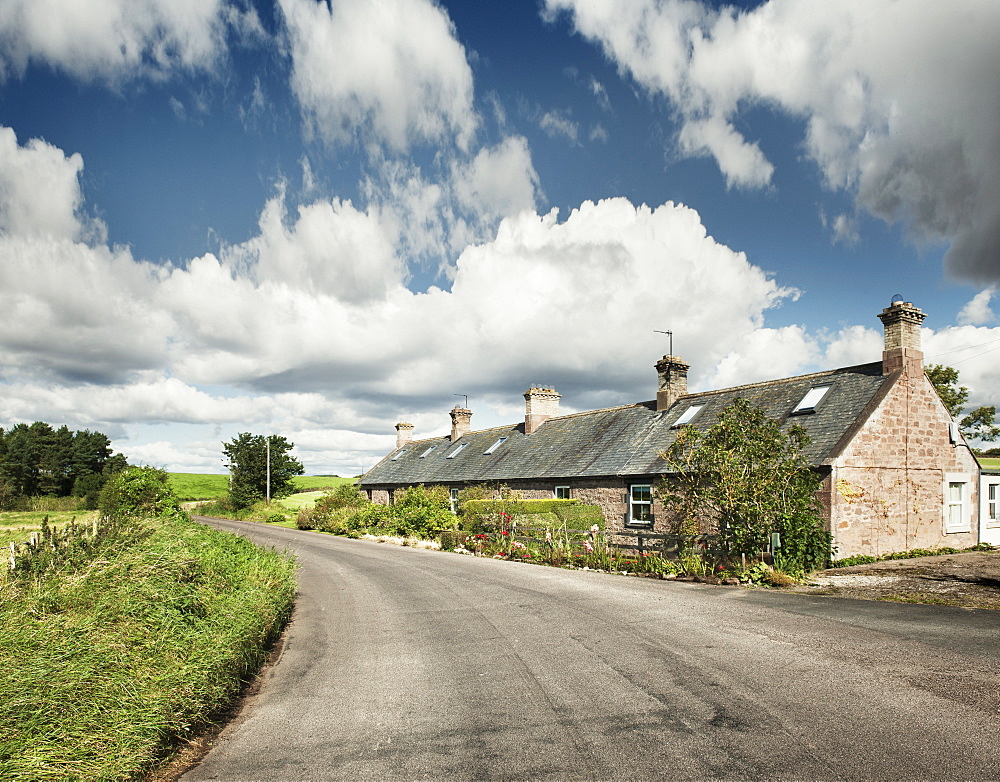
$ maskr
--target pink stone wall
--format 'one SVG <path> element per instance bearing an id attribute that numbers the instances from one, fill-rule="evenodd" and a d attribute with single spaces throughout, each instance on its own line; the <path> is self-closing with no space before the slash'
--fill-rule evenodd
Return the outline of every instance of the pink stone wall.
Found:
<path id="1" fill-rule="evenodd" d="M 929 380 L 922 373 L 902 376 L 842 454 L 833 462 L 826 497 L 833 521 L 831 530 L 837 558 L 858 554 L 878 555 L 915 548 L 966 547 L 977 543 L 978 467 L 967 446 L 949 442 L 949 417 Z M 947 480 L 967 480 L 965 504 L 969 520 L 968 532 L 947 532 L 945 492 Z"/>

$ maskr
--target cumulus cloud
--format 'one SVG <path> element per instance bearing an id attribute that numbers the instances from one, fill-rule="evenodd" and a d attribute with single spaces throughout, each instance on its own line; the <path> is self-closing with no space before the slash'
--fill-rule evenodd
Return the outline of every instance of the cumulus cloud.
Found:
<path id="1" fill-rule="evenodd" d="M 736 123 L 747 107 L 762 104 L 781 110 L 805 123 L 804 152 L 819 168 L 829 188 L 848 190 L 861 208 L 888 221 L 904 221 L 916 241 L 949 241 L 945 267 L 957 276 L 989 283 L 1000 280 L 1000 124 L 1000 103 L 996 99 L 996 75 L 1000 70 L 1000 4 L 972 1 L 944 4 L 931 0 L 913 0 L 902 6 L 889 0 L 850 0 L 838 3 L 806 4 L 789 0 L 771 0 L 745 13 L 729 6 L 717 11 L 692 0 L 640 0 L 628 3 L 546 0 L 543 13 L 551 21 L 566 12 L 578 33 L 599 45 L 610 60 L 651 94 L 666 97 L 681 119 L 677 142 L 681 154 L 714 156 L 729 185 L 758 187 L 770 184 L 774 169 L 753 138 L 747 138 Z"/>
<path id="2" fill-rule="evenodd" d="M 225 37 L 228 25 L 248 34 L 261 28 L 255 12 L 230 5 L 223 0 L 191 0 L 187 2 L 160 2 L 156 0 L 105 0 L 100 3 L 65 2 L 61 0 L 8 0 L 0 5 L 0 75 L 21 75 L 31 63 L 43 64 L 85 81 L 102 81 L 114 85 L 139 75 L 161 78 L 177 70 L 212 70 L 226 51 Z"/>
<path id="3" fill-rule="evenodd" d="M 997 321 L 997 316 L 990 307 L 990 303 L 995 293 L 995 289 L 987 289 L 979 293 L 965 305 L 958 315 L 958 325 L 970 325 L 974 326 L 987 325 Z"/>
<path id="4" fill-rule="evenodd" d="M 473 82 L 465 51 L 455 36 L 454 26 L 444 10 L 429 0 L 338 0 L 328 5 L 310 0 L 278 0 L 286 23 L 292 66 L 291 86 L 312 131 L 330 143 L 353 142 L 361 129 L 398 152 L 408 149 L 413 142 L 436 142 L 451 138 L 462 148 L 468 147 L 478 121 L 472 106 Z"/>

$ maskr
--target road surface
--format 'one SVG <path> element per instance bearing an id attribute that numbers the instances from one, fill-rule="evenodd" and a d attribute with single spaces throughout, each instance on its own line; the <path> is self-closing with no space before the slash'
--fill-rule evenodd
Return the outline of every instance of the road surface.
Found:
<path id="1" fill-rule="evenodd" d="M 1000 612 L 811 597 L 564 570 L 333 537 L 311 532 L 212 519 L 211 524 L 296 553 L 301 563 L 300 596 L 279 663 L 267 672 L 264 685 L 201 763 L 183 776 L 184 782 L 204 780 L 519 779 L 827 780 L 1000 779 Z"/>

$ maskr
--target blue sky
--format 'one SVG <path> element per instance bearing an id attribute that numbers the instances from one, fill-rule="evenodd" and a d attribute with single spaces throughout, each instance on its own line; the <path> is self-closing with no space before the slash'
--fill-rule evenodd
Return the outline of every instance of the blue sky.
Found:
<path id="1" fill-rule="evenodd" d="M 310 473 L 359 474 L 393 446 L 393 423 L 410 419 L 418 437 L 443 432 L 456 394 L 469 394 L 475 429 L 519 419 L 529 384 L 552 383 L 569 411 L 653 398 L 655 362 L 668 348 L 658 330 L 673 330 L 675 351 L 690 363 L 692 388 L 720 387 L 879 359 L 881 339 L 876 315 L 897 292 L 929 312 L 923 341 L 929 361 L 955 364 L 978 404 L 998 403 L 1000 328 L 994 291 L 1000 279 L 999 5 L 974 2 L 707 3 L 642 0 L 517 0 L 500 4 L 414 0 L 202 0 L 185 4 L 109 0 L 98 14 L 68 0 L 0 0 L 0 426 L 35 420 L 105 431 L 131 460 L 179 470 L 221 472 L 221 442 L 241 431 L 285 433 Z"/>

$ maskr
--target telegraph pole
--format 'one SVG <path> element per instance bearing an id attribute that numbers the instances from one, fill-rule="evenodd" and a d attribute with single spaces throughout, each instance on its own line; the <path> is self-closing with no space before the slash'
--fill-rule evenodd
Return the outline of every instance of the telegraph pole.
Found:
<path id="1" fill-rule="evenodd" d="M 270 504 L 271 491 L 270 490 L 270 435 L 268 435 L 266 439 L 266 502 Z"/>

